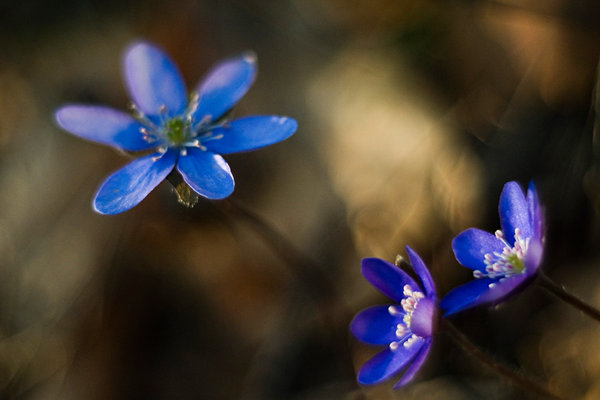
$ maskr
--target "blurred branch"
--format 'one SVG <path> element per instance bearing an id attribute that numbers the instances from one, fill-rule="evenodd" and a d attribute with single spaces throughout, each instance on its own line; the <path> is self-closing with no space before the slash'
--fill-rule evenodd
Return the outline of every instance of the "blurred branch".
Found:
<path id="1" fill-rule="evenodd" d="M 344 306 L 339 299 L 339 295 L 333 282 L 328 275 L 324 274 L 324 268 L 312 259 L 299 250 L 279 232 L 256 213 L 252 211 L 238 200 L 229 198 L 224 201 L 216 203 L 225 213 L 245 219 L 286 264 L 292 273 L 305 287 L 308 291 L 315 295 L 321 305 L 329 307 L 335 306 L 344 308 Z"/>
<path id="2" fill-rule="evenodd" d="M 566 291 L 564 287 L 555 282 L 542 272 L 539 272 L 538 284 L 543 288 L 551 293 L 555 296 L 581 311 L 589 317 L 599 322 L 600 322 L 600 310 L 599 310 L 572 294 Z"/>
<path id="3" fill-rule="evenodd" d="M 452 338 L 460 347 L 483 364 L 512 383 L 513 385 L 521 387 L 530 393 L 539 395 L 549 399 L 561 400 L 562 398 L 550 392 L 546 387 L 527 377 L 520 372 L 515 370 L 496 360 L 469 339 L 453 324 L 445 318 L 442 318 L 441 324 L 443 329 L 442 331 Z"/>
<path id="4" fill-rule="evenodd" d="M 244 219 L 254 230 L 274 251 L 289 269 L 304 290 L 309 293 L 318 309 L 318 313 L 324 325 L 328 327 L 327 331 L 332 340 L 340 365 L 342 374 L 352 376 L 352 381 L 356 382 L 354 376 L 350 354 L 344 342 L 336 339 L 344 336 L 347 331 L 347 321 L 349 321 L 349 313 L 333 281 L 325 272 L 325 267 L 303 253 L 283 235 L 259 215 L 248 208 L 242 202 L 230 197 L 223 201 L 214 202 L 224 213 Z M 345 322 L 341 325 L 335 322 L 340 320 Z"/>

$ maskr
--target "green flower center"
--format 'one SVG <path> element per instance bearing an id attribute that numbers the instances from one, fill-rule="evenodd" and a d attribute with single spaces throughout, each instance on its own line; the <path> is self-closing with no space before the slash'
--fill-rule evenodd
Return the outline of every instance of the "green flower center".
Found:
<path id="1" fill-rule="evenodd" d="M 506 263 L 512 265 L 514 273 L 522 273 L 525 269 L 524 260 L 516 253 L 512 253 L 505 256 Z"/>
<path id="2" fill-rule="evenodd" d="M 165 123 L 166 135 L 170 142 L 175 145 L 179 145 L 184 143 L 188 140 L 189 134 L 189 124 L 187 124 L 180 118 L 172 118 Z"/>

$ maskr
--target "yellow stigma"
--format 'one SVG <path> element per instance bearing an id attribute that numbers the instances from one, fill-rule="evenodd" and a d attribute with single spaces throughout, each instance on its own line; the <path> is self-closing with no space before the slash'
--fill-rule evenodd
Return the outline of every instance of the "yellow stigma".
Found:
<path id="1" fill-rule="evenodd" d="M 525 269 L 525 267 L 523 259 L 518 256 L 520 255 L 513 253 L 512 253 L 506 256 L 506 262 L 512 266 L 515 273 L 522 273 Z"/>

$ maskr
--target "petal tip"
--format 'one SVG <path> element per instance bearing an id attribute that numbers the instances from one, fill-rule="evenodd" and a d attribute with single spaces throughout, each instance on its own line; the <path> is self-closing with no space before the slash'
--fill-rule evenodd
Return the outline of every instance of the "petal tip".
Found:
<path id="1" fill-rule="evenodd" d="M 255 65 L 257 64 L 257 60 L 258 58 L 256 53 L 252 50 L 246 50 L 241 54 L 241 58 L 247 63 L 251 65 Z"/>
<path id="2" fill-rule="evenodd" d="M 54 111 L 54 114 L 53 114 L 55 122 L 62 128 L 69 131 L 69 120 L 76 116 L 79 110 L 85 109 L 87 107 L 91 107 L 86 105 L 76 104 L 64 104 Z"/>
<path id="3" fill-rule="evenodd" d="M 146 40 L 142 39 L 138 39 L 129 43 L 125 48 L 124 53 L 125 57 L 127 57 L 130 53 L 146 49 L 153 49 L 158 50 L 162 52 L 162 50 L 155 44 Z"/>
<path id="4" fill-rule="evenodd" d="M 285 130 L 285 134 L 283 139 L 282 140 L 289 138 L 291 136 L 297 131 L 298 127 L 298 122 L 293 118 L 285 116 L 281 116 L 279 117 L 274 117 L 275 119 L 274 123 L 275 122 L 279 125 Z"/>
<path id="5" fill-rule="evenodd" d="M 98 195 L 96 195 L 93 200 L 91 206 L 92 204 L 92 209 L 97 213 L 101 215 L 115 215 L 127 210 L 111 210 L 105 206 L 102 202 L 98 200 Z"/>
<path id="6" fill-rule="evenodd" d="M 219 193 L 207 193 L 201 194 L 203 193 L 196 193 L 210 200 L 221 200 L 225 199 L 233 194 L 235 187 L 234 188 L 234 183 L 232 183 L 232 186 L 226 190 Z"/>
<path id="7" fill-rule="evenodd" d="M 506 189 L 508 188 L 513 189 L 517 189 L 521 190 L 521 188 L 520 184 L 516 181 L 512 180 L 514 181 L 510 181 L 506 182 L 503 188 Z"/>
<path id="8" fill-rule="evenodd" d="M 54 111 L 53 116 L 55 123 L 62 128 L 65 129 L 64 124 L 64 119 L 65 109 L 67 109 L 67 106 L 61 106 L 61 107 Z"/>
<path id="9" fill-rule="evenodd" d="M 374 268 L 377 264 L 383 264 L 387 263 L 386 261 L 376 257 L 366 257 L 361 260 L 361 266 L 363 271 L 366 269 L 370 269 Z"/>
<path id="10" fill-rule="evenodd" d="M 537 186 L 534 181 L 533 179 L 531 180 L 530 180 L 528 188 L 529 190 L 535 193 L 537 193 Z"/>

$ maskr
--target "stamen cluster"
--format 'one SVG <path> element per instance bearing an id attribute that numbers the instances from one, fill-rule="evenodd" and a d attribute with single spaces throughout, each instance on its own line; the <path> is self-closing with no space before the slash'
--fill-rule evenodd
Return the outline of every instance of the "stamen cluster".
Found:
<path id="1" fill-rule="evenodd" d="M 394 341 L 389 344 L 390 349 L 393 351 L 397 350 L 400 344 L 402 339 L 405 339 L 403 343 L 404 347 L 410 348 L 419 337 L 410 330 L 411 324 L 412 316 L 416 309 L 420 300 L 424 298 L 425 296 L 422 292 L 414 290 L 409 284 L 403 286 L 403 293 L 405 298 L 401 300 L 401 304 L 403 311 L 400 311 L 397 306 L 392 305 L 388 307 L 388 312 L 393 316 L 398 316 L 403 315 L 403 323 L 398 323 L 396 327 L 396 337 L 401 341 Z M 411 334 L 412 335 L 406 339 L 407 334 Z"/>
<path id="2" fill-rule="evenodd" d="M 484 257 L 485 268 L 485 272 L 478 270 L 473 271 L 474 278 L 481 278 L 485 277 L 492 278 L 507 278 L 524 272 L 525 268 L 524 262 L 529 244 L 531 238 L 523 238 L 520 229 L 516 227 L 514 236 L 515 240 L 513 247 L 506 240 L 502 231 L 498 229 L 495 233 L 495 237 L 499 239 L 506 245 L 501 253 L 498 252 L 486 253 Z"/>
<path id="3" fill-rule="evenodd" d="M 205 115 L 199 122 L 194 119 L 199 103 L 199 97 L 197 93 L 193 93 L 189 104 L 186 110 L 182 116 L 170 117 L 167 107 L 163 105 L 159 108 L 158 119 L 158 123 L 153 122 L 153 120 L 148 117 L 133 103 L 130 106 L 134 118 L 143 125 L 140 129 L 143 138 L 147 143 L 157 145 L 159 153 L 164 154 L 169 147 L 176 147 L 180 149 L 180 153 L 183 157 L 187 155 L 186 147 L 194 147 L 205 151 L 208 149 L 202 144 L 207 141 L 222 139 L 224 134 L 215 135 L 211 130 L 223 126 L 223 124 L 211 124 L 212 120 L 212 115 Z"/>

